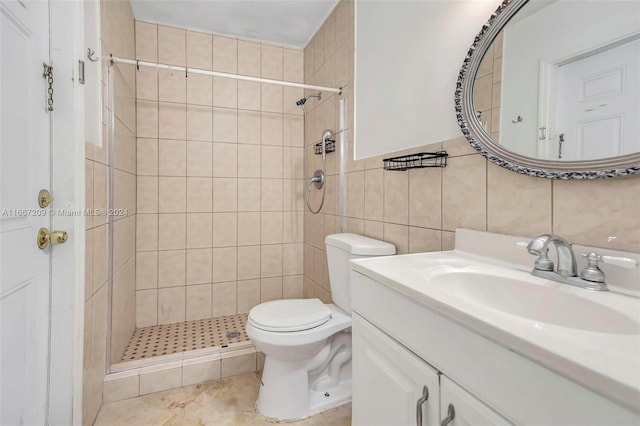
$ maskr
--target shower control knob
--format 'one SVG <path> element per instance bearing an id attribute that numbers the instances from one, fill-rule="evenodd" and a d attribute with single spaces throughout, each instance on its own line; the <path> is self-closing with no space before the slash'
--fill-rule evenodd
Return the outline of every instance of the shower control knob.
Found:
<path id="1" fill-rule="evenodd" d="M 312 183 L 313 184 L 314 184 L 317 189 L 321 189 L 323 186 L 325 182 L 325 175 L 323 171 L 319 169 L 314 172 L 314 173 L 313 177 L 309 180 L 309 191 Z"/>

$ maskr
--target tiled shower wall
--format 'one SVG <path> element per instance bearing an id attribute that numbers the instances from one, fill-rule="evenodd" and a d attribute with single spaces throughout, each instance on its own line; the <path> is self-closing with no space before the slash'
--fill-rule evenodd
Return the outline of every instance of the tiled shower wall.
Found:
<path id="1" fill-rule="evenodd" d="M 302 90 L 242 81 L 158 70 L 141 67 L 137 74 L 137 216 L 136 325 L 140 327 L 244 313 L 255 305 L 269 300 L 302 296 L 303 244 L 302 178 L 303 174 L 303 115 L 294 102 L 303 95 Z M 292 48 L 136 21 L 136 54 L 140 60 L 281 80 L 303 82 L 303 52 Z"/>
<path id="2" fill-rule="evenodd" d="M 588 245 L 640 252 L 640 177 L 589 181 L 555 181 L 516 174 L 491 163 L 472 149 L 464 137 L 422 147 L 411 151 L 433 151 L 443 148 L 450 154 L 449 165 L 443 169 L 417 169 L 403 172 L 383 171 L 382 156 L 353 162 L 353 134 L 349 131 L 346 171 L 346 231 L 381 239 L 395 244 L 399 253 L 445 250 L 453 247 L 455 229 L 462 227 L 493 232 L 531 236 L 546 232 L 558 233 L 573 242 Z M 304 50 L 306 82 L 331 86 L 342 86 L 347 104 L 347 128 L 353 127 L 353 1 L 342 0 Z M 338 150 L 328 155 L 328 173 L 327 200 L 321 214 L 315 215 L 305 212 L 304 295 L 330 301 L 330 292 L 323 236 L 339 231 L 337 185 Z M 319 102 L 312 98 L 307 104 L 307 158 L 310 162 L 309 176 L 320 165 L 319 157 L 311 154 L 311 145 L 319 141 L 324 128 L 337 129 L 337 97 L 328 95 Z M 453 92 L 451 104 L 441 106 L 453 110 Z M 397 137 L 402 139 L 402 129 L 398 128 Z M 387 155 L 404 154 L 409 150 Z M 490 105 L 497 108 L 500 102 Z"/>
<path id="3" fill-rule="evenodd" d="M 108 167 L 113 163 L 115 170 L 115 186 L 114 199 L 116 208 L 127 209 L 128 215 L 114 217 L 114 279 L 112 297 L 111 357 L 120 358 L 135 327 L 135 209 L 136 168 L 135 157 L 135 76 L 131 67 L 114 67 L 115 92 L 115 158 L 109 159 L 107 124 L 109 112 L 106 107 L 107 97 L 107 60 L 103 64 L 103 139 L 101 147 L 86 143 L 86 209 L 107 209 Z M 107 215 L 86 216 L 86 255 L 83 396 L 83 424 L 87 425 L 92 423 L 102 403 L 102 383 L 106 372 L 109 310 L 108 255 L 108 234 Z M 110 52 L 117 56 L 135 57 L 134 20 L 128 1 L 101 1 L 102 58 L 107 58 Z"/>

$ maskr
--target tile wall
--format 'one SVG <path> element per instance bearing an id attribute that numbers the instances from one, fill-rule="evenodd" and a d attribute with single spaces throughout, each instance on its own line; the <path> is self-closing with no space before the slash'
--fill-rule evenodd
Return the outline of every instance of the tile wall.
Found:
<path id="1" fill-rule="evenodd" d="M 204 382 L 217 380 L 237 375 L 256 371 L 261 369 L 263 365 L 263 359 L 252 345 L 248 345 L 252 347 L 241 349 L 228 350 L 211 354 L 194 356 L 190 358 L 182 358 L 178 356 L 174 360 L 144 367 L 135 367 L 108 375 L 104 382 L 104 394 L 103 398 L 105 404 L 121 400 Z"/>
<path id="2" fill-rule="evenodd" d="M 228 79 L 157 70 L 142 67 L 137 74 L 137 214 L 136 326 L 141 327 L 244 313 L 255 305 L 269 300 L 302 296 L 303 266 L 303 215 L 301 194 L 303 171 L 303 115 L 294 102 L 303 96 L 302 90 Z M 292 48 L 136 21 L 136 54 L 140 60 L 281 80 L 303 82 L 303 52 Z"/>
<path id="3" fill-rule="evenodd" d="M 443 169 L 416 169 L 406 172 L 383 171 L 382 157 L 353 161 L 353 136 L 349 131 L 346 171 L 346 231 L 364 235 L 394 243 L 399 253 L 445 250 L 453 247 L 455 229 L 461 227 L 494 232 L 530 236 L 546 232 L 557 233 L 574 242 L 587 245 L 640 252 L 640 178 L 587 181 L 555 181 L 519 175 L 492 164 L 474 151 L 462 136 L 451 140 L 410 150 L 417 152 L 444 149 L 450 154 L 449 165 Z M 352 1 L 342 0 L 304 50 L 305 82 L 344 87 L 344 97 L 347 103 L 347 128 L 353 128 L 353 45 L 354 10 Z M 337 184 L 337 152 L 328 155 L 328 176 L 327 199 L 320 214 L 313 215 L 305 211 L 304 254 L 304 296 L 330 301 L 330 291 L 323 237 L 339 230 Z M 312 145 L 319 141 L 323 130 L 337 127 L 337 96 L 326 96 L 319 102 L 311 98 L 307 103 L 305 161 L 309 162 L 309 174 L 321 165 L 319 157 L 312 154 Z M 490 111 L 500 103 L 485 106 Z M 316 192 L 313 204 L 320 202 Z M 402 155 L 409 150 L 387 155 Z M 490 86 L 493 92 L 494 81 L 491 76 Z M 398 137 L 403 137 L 399 128 Z"/>
<path id="4" fill-rule="evenodd" d="M 304 51 L 304 67 L 305 83 L 333 87 L 342 87 L 347 111 L 347 127 L 351 129 L 353 121 L 353 92 L 354 2 L 342 0 L 308 44 Z M 305 206 L 304 217 L 304 297 L 317 297 L 326 302 L 331 301 L 326 256 L 324 248 L 324 236 L 339 232 L 338 201 L 339 169 L 339 148 L 336 137 L 336 151 L 327 155 L 327 174 L 325 201 L 319 214 L 311 214 Z M 322 167 L 321 156 L 314 154 L 314 145 L 321 141 L 322 134 L 325 129 L 336 131 L 338 127 L 338 104 L 341 97 L 334 94 L 323 93 L 321 101 L 311 97 L 306 104 L 305 127 L 305 151 L 306 175 L 311 176 L 313 171 Z M 321 203 L 321 192 L 314 188 L 310 197 L 310 204 L 316 210 Z M 347 131 L 349 152 L 353 152 L 353 139 L 351 131 Z M 351 187 L 362 186 L 365 182 L 352 180 Z M 346 169 L 351 170 L 357 165 L 349 160 Z M 316 93 L 308 90 L 307 94 Z M 348 185 L 346 191 L 351 189 Z"/>
<path id="5" fill-rule="evenodd" d="M 113 163 L 115 170 L 115 180 L 114 207 L 128 210 L 126 215 L 114 217 L 114 279 L 112 296 L 111 357 L 120 357 L 135 327 L 135 210 L 136 175 L 135 148 L 136 117 L 135 113 L 135 75 L 130 67 L 114 67 L 115 92 L 116 139 L 114 159 L 109 158 L 107 126 L 108 111 L 106 107 L 107 91 L 107 61 L 103 61 L 103 147 L 86 143 L 86 209 L 107 209 L 108 166 Z M 107 216 L 101 214 L 86 218 L 86 261 L 83 394 L 83 424 L 92 424 L 102 403 L 102 383 L 106 372 L 108 344 L 109 298 L 108 268 L 109 252 Z M 127 1 L 106 1 L 101 1 L 102 57 L 107 58 L 110 52 L 117 56 L 135 57 L 133 13 Z"/>
<path id="6" fill-rule="evenodd" d="M 501 90 L 502 65 L 503 45 L 503 32 L 500 32 L 485 55 L 479 67 L 474 88 L 474 97 L 476 104 L 476 109 L 480 114 L 480 119 L 488 133 L 490 133 L 493 139 L 499 141 L 500 133 L 500 112 Z"/>

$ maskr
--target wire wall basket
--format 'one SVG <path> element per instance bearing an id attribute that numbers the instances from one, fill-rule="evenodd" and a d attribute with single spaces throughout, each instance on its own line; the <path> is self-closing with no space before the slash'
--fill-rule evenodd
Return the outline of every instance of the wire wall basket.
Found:
<path id="1" fill-rule="evenodd" d="M 335 151 L 335 140 L 327 139 L 325 143 L 325 145 L 326 153 L 330 153 Z M 315 144 L 315 154 L 317 155 L 321 155 L 322 153 L 322 142 L 318 142 L 320 143 Z"/>
<path id="2" fill-rule="evenodd" d="M 404 171 L 416 168 L 423 168 L 438 167 L 442 168 L 447 166 L 448 153 L 445 151 L 438 151 L 434 152 L 425 152 L 383 159 L 384 170 Z"/>

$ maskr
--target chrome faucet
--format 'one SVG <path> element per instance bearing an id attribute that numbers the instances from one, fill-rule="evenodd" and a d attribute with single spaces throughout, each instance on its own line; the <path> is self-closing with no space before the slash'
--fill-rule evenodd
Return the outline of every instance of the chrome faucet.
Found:
<path id="1" fill-rule="evenodd" d="M 526 248 L 529 253 L 538 256 L 534 264 L 534 268 L 531 273 L 532 275 L 550 280 L 567 284 L 591 290 L 604 291 L 608 290 L 606 283 L 604 281 L 604 273 L 593 280 L 584 278 L 595 277 L 595 274 L 584 273 L 588 268 L 578 276 L 576 258 L 572 248 L 572 244 L 567 241 L 563 238 L 554 234 L 543 234 L 536 237 L 527 244 Z M 548 258 L 549 243 L 555 245 L 558 255 L 558 265 L 556 273 L 553 261 Z M 601 273 L 601 270 L 595 265 L 596 269 Z"/>
<path id="2" fill-rule="evenodd" d="M 560 236 L 552 234 L 543 234 L 536 237 L 528 243 L 520 242 L 516 243 L 517 247 L 522 248 L 526 247 L 527 251 L 531 254 L 538 256 L 534 264 L 534 268 L 531 272 L 532 275 L 546 279 L 586 289 L 598 291 L 607 291 L 608 287 L 605 281 L 605 273 L 599 268 L 598 261 L 620 267 L 633 268 L 640 266 L 640 261 L 631 258 L 600 255 L 594 252 L 581 254 L 587 261 L 587 266 L 582 269 L 578 275 L 575 255 L 571 244 Z M 553 261 L 547 257 L 550 243 L 555 245 L 558 255 L 558 267 L 556 272 Z"/>
<path id="3" fill-rule="evenodd" d="M 542 234 L 535 238 L 528 244 L 527 249 L 530 254 L 539 256 L 535 263 L 535 270 L 544 271 L 554 271 L 554 264 L 548 257 L 548 246 L 551 242 L 555 245 L 558 255 L 558 268 L 557 273 L 564 277 L 572 277 L 577 276 L 576 258 L 570 243 L 560 236 L 552 234 Z"/>

